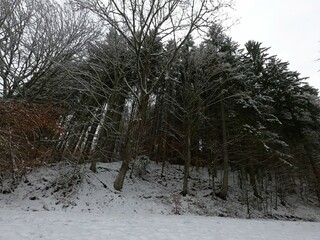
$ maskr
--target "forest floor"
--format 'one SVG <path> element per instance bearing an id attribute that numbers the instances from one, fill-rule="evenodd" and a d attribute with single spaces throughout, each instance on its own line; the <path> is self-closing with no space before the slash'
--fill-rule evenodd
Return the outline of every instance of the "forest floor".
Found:
<path id="1" fill-rule="evenodd" d="M 197 170 L 193 168 L 190 173 L 190 194 L 186 196 L 181 196 L 183 172 L 182 167 L 171 165 L 166 167 L 163 176 L 161 172 L 161 165 L 151 162 L 147 167 L 147 172 L 140 171 L 139 167 L 135 168 L 130 178 L 130 172 L 126 178 L 122 192 L 113 190 L 113 182 L 120 166 L 120 162 L 110 163 L 98 163 L 96 173 L 89 171 L 89 165 L 74 165 L 64 162 L 49 166 L 34 169 L 24 177 L 11 193 L 8 193 L 9 179 L 2 180 L 2 192 L 7 194 L 0 193 L 0 209 L 29 211 L 33 212 L 43 211 L 83 212 L 92 213 L 115 214 L 151 214 L 174 215 L 211 216 L 242 218 L 314 221 L 320 221 L 320 209 L 315 198 L 304 199 L 296 195 L 288 196 L 281 200 L 262 200 L 255 197 L 248 191 L 240 190 L 236 174 L 230 175 L 229 184 L 229 194 L 227 202 L 212 195 L 211 180 L 206 169 L 201 168 Z M 220 185 L 217 179 L 216 186 Z"/>

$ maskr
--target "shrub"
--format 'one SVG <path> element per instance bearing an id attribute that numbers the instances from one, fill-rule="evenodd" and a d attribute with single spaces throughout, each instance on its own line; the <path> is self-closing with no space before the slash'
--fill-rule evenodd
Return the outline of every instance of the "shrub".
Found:
<path id="1" fill-rule="evenodd" d="M 0 104 L 0 173 L 6 171 L 11 171 L 17 175 L 24 175 L 28 168 L 31 168 L 39 165 L 46 161 L 50 160 L 52 153 L 52 138 L 62 130 L 58 125 L 58 120 L 62 110 L 53 106 L 52 104 L 46 104 L 26 102 L 9 101 L 5 102 L 3 100 Z"/>

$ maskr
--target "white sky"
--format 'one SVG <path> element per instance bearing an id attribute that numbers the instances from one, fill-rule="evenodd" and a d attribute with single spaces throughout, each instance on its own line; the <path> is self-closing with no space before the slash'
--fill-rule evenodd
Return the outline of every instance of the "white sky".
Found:
<path id="1" fill-rule="evenodd" d="M 320 0 L 235 0 L 236 10 L 232 15 L 241 19 L 239 24 L 231 28 L 230 34 L 234 40 L 240 43 L 242 47 L 245 42 L 252 40 L 262 42 L 262 46 L 272 48 L 268 51 L 270 55 L 277 55 L 281 60 L 290 62 L 290 70 L 294 70 L 300 72 L 302 77 L 310 77 L 309 81 L 310 85 L 320 89 L 320 61 L 316 61 L 320 56 Z"/>

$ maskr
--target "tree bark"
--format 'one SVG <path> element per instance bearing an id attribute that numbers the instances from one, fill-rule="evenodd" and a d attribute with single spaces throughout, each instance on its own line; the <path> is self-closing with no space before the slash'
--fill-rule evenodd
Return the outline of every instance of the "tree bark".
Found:
<path id="1" fill-rule="evenodd" d="M 121 191 L 123 187 L 125 177 L 129 167 L 130 162 L 133 156 L 134 150 L 135 152 L 135 147 L 137 147 L 137 143 L 139 143 L 140 137 L 142 133 L 142 127 L 146 124 L 144 124 L 146 116 L 149 98 L 149 95 L 141 92 L 139 104 L 136 115 L 135 119 L 129 123 L 128 131 L 123 160 L 118 174 L 115 180 L 114 184 L 114 188 L 119 191 Z"/>
<path id="2" fill-rule="evenodd" d="M 186 146 L 185 162 L 184 169 L 183 187 L 182 193 L 180 193 L 184 196 L 186 196 L 188 193 L 188 184 L 189 172 L 191 160 L 191 127 L 189 123 L 188 124 L 185 138 Z"/>
<path id="3" fill-rule="evenodd" d="M 225 102 L 221 101 L 221 113 L 222 127 L 223 147 L 223 181 L 221 189 L 217 196 L 221 198 L 221 199 L 225 200 L 227 199 L 228 187 L 229 167 L 227 140 L 227 132 L 225 116 L 225 110 L 224 103 Z"/>
<path id="4" fill-rule="evenodd" d="M 113 154 L 115 150 L 116 144 L 117 139 L 119 135 L 120 125 L 121 125 L 122 113 L 124 109 L 126 98 L 123 96 L 119 96 L 117 103 L 117 105 L 113 111 L 112 117 L 113 127 L 113 132 L 114 136 L 113 137 L 109 137 L 109 139 L 107 142 L 105 149 L 107 154 L 107 158 L 109 161 L 112 160 Z"/>
<path id="5" fill-rule="evenodd" d="M 316 184 L 316 185 L 315 189 L 318 199 L 320 205 L 320 172 L 317 167 L 314 159 L 311 153 L 311 149 L 305 144 L 304 143 L 304 148 L 306 153 L 314 175 L 315 176 Z"/>

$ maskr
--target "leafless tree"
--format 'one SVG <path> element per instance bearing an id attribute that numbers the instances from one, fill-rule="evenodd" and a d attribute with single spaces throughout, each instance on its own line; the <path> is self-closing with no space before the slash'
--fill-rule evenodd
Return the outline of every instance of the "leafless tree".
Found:
<path id="1" fill-rule="evenodd" d="M 178 0 L 130 0 L 126 1 L 114 0 L 110 0 L 105 2 L 98 0 L 74 0 L 73 2 L 81 9 L 89 9 L 100 17 L 107 27 L 112 27 L 121 35 L 125 38 L 133 55 L 135 62 L 138 75 L 137 84 L 132 85 L 125 79 L 126 84 L 137 103 L 134 120 L 128 125 L 128 134 L 125 147 L 122 165 L 114 184 L 115 189 L 122 190 L 124 180 L 134 148 L 137 144 L 134 140 L 139 138 L 143 128 L 146 116 L 149 100 L 152 93 L 160 81 L 164 78 L 167 71 L 169 69 L 179 50 L 189 36 L 196 31 L 205 31 L 206 27 L 210 25 L 218 19 L 220 11 L 225 7 L 230 6 L 231 1 L 201 0 L 184 1 Z M 152 78 L 150 70 L 152 58 L 163 56 L 165 60 L 161 69 L 158 69 L 157 76 Z M 163 42 L 173 38 L 175 45 L 170 51 L 164 51 L 156 52 L 152 49 L 159 41 Z"/>
<path id="2" fill-rule="evenodd" d="M 40 0 L 26 0 L 6 1 L 1 1 L 0 14 L 0 83 L 2 98 L 6 99 L 18 96 L 25 96 L 30 89 L 43 84 L 52 76 L 56 75 L 58 71 L 62 69 L 60 65 L 71 60 L 81 51 L 87 42 L 97 36 L 97 31 L 89 17 L 89 14 L 85 12 L 76 12 L 68 5 L 61 5 L 53 0 L 48 1 Z"/>

